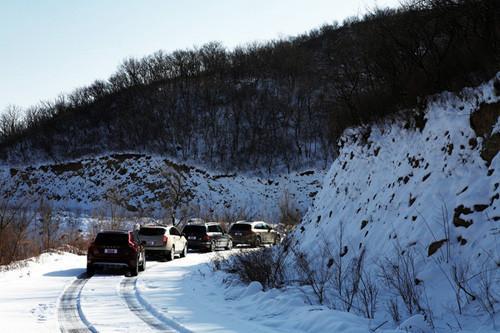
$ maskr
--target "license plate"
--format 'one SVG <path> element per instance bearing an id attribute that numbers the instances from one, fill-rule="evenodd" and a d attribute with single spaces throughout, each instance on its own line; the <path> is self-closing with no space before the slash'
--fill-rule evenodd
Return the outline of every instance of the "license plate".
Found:
<path id="1" fill-rule="evenodd" d="M 188 239 L 191 240 L 196 240 L 196 236 L 188 236 Z"/>
<path id="2" fill-rule="evenodd" d="M 242 233 L 240 233 L 236 232 L 235 235 L 236 236 L 242 236 Z"/>
<path id="3" fill-rule="evenodd" d="M 151 241 L 150 240 L 149 245 L 154 245 L 157 243 L 155 241 Z"/>
<path id="4" fill-rule="evenodd" d="M 117 254 L 118 252 L 118 250 L 116 249 L 104 249 L 104 253 L 107 254 Z"/>

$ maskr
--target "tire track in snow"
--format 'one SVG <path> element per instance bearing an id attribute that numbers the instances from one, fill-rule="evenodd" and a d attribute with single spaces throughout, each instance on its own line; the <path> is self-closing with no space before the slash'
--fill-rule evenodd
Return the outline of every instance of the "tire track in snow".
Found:
<path id="1" fill-rule="evenodd" d="M 86 273 L 82 273 L 67 287 L 61 296 L 58 307 L 58 319 L 61 332 L 66 333 L 86 333 L 91 332 L 95 333 L 97 332 L 85 318 L 81 309 L 80 302 L 80 297 L 81 291 L 86 283 L 90 278 Z"/>
<path id="2" fill-rule="evenodd" d="M 173 320 L 167 317 L 145 301 L 139 294 L 136 285 L 137 281 L 137 277 L 133 278 L 124 278 L 120 284 L 120 291 L 130 310 L 152 328 L 164 332 L 192 333 L 192 332 Z"/>

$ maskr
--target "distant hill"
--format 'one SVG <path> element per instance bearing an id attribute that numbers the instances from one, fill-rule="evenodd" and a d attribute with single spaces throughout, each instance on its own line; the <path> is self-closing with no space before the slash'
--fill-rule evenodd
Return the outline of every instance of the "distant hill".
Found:
<path id="1" fill-rule="evenodd" d="M 280 208 L 284 203 L 302 215 L 307 209 L 320 189 L 324 171 L 316 170 L 308 170 L 267 178 L 245 175 L 216 173 L 197 167 L 176 163 L 170 160 L 155 156 L 132 154 L 113 154 L 104 156 L 54 164 L 47 164 L 28 167 L 0 167 L 0 197 L 9 198 L 9 202 L 21 204 L 36 208 L 42 201 L 58 211 L 67 211 L 86 216 L 118 216 L 168 218 L 173 210 L 178 218 L 186 218 L 196 216 L 218 219 L 229 222 L 241 218 L 259 218 L 274 222 L 280 221 Z M 172 201 L 177 194 L 172 191 L 181 192 L 177 208 Z"/>
<path id="2" fill-rule="evenodd" d="M 170 54 L 158 52 L 142 59 L 127 59 L 108 80 L 94 82 L 52 102 L 45 102 L 25 110 L 26 116 L 21 118 L 11 109 L 0 119 L 0 158 L 7 163 L 29 164 L 38 161 L 54 162 L 116 152 L 137 152 L 171 157 L 176 160 L 205 165 L 212 169 L 228 171 L 241 170 L 290 171 L 311 166 L 325 166 L 337 155 L 336 142 L 346 127 L 376 121 L 401 109 L 407 109 L 410 117 L 420 113 L 424 96 L 446 90 L 454 90 L 486 80 L 499 69 L 500 2 L 492 0 L 416 1 L 396 10 L 376 10 L 362 18 L 348 20 L 341 25 L 326 25 L 301 36 L 260 44 L 256 43 L 229 51 L 217 43 L 210 43 L 198 49 L 177 51 Z"/>

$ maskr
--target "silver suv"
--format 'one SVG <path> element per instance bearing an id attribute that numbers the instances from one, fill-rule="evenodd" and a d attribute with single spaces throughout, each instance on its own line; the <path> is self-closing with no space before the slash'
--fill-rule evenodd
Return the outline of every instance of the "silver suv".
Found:
<path id="1" fill-rule="evenodd" d="M 169 261 L 174 259 L 176 254 L 180 254 L 180 257 L 184 257 L 187 255 L 188 247 L 187 240 L 179 231 L 175 226 L 145 225 L 147 226 L 141 226 L 138 232 L 138 239 L 144 244 L 147 257 L 155 257 L 160 259 Z"/>
<path id="2" fill-rule="evenodd" d="M 263 221 L 256 221 L 252 222 L 242 221 L 238 221 L 233 224 L 230 229 L 229 233 L 233 240 L 233 245 L 245 244 L 250 245 L 256 247 L 260 246 L 264 244 L 272 244 L 274 245 L 279 243 L 281 239 L 280 234 L 277 232 L 269 225 Z"/>

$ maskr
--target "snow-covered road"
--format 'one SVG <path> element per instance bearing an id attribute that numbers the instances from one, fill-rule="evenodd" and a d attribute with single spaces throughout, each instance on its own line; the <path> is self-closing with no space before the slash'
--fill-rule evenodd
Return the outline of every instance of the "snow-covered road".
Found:
<path id="1" fill-rule="evenodd" d="M 66 253 L 47 253 L 34 260 L 28 260 L 23 267 L 0 272 L 0 321 L 3 332 L 179 332 L 183 333 L 190 332 L 288 332 L 369 332 L 370 321 L 347 313 L 331 310 L 324 306 L 307 304 L 304 300 L 304 291 L 298 288 L 263 292 L 257 282 L 246 285 L 231 279 L 225 272 L 213 272 L 209 264 L 215 253 L 189 253 L 187 257 L 169 262 L 148 261 L 148 268 L 137 277 L 127 277 L 120 273 L 97 274 L 88 279 L 85 273 L 85 257 Z"/>
<path id="2" fill-rule="evenodd" d="M 97 274 L 89 279 L 85 273 L 85 257 L 64 253 L 46 253 L 36 260 L 27 262 L 24 267 L 0 273 L 0 321 L 6 331 L 32 332 L 127 332 L 131 331 L 150 332 L 237 332 L 245 331 L 274 332 L 281 330 L 267 328 L 254 322 L 239 318 L 224 305 L 225 299 L 222 285 L 213 285 L 214 279 L 204 279 L 210 259 L 214 254 L 208 253 L 191 253 L 185 258 L 169 262 L 149 262 L 147 269 L 136 278 L 117 273 Z"/>

